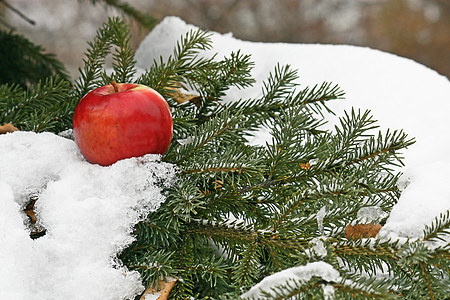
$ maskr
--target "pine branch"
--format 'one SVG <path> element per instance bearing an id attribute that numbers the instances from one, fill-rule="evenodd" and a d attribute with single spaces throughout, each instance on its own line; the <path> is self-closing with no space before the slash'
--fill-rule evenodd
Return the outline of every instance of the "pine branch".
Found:
<path id="1" fill-rule="evenodd" d="M 245 248 L 240 254 L 240 259 L 236 263 L 236 267 L 232 279 L 238 282 L 244 286 L 255 283 L 259 278 L 260 271 L 259 265 L 259 261 L 262 255 L 260 247 L 255 243 Z"/>
<path id="2" fill-rule="evenodd" d="M 188 161 L 192 161 L 197 160 L 197 156 L 201 155 L 201 152 L 207 152 L 213 149 L 215 144 L 220 143 L 220 141 L 226 142 L 230 142 L 234 144 L 238 141 L 243 139 L 238 134 L 239 130 L 237 125 L 242 118 L 242 116 L 237 114 L 232 116 L 226 111 L 208 121 L 200 126 L 193 128 L 193 133 L 192 131 L 186 140 L 173 147 L 171 152 L 166 155 L 167 159 L 180 165 L 184 164 Z M 210 145 L 212 148 L 208 148 Z"/>
<path id="3" fill-rule="evenodd" d="M 50 131 L 57 132 L 65 127 L 65 115 L 61 115 L 61 110 L 70 104 L 70 99 L 66 98 L 70 91 L 70 83 L 57 77 L 55 78 L 50 78 L 31 87 L 28 91 L 24 91 L 16 86 L 9 87 L 5 85 L 0 87 L 0 94 L 2 101 L 0 105 L 0 122 L 5 123 L 12 123 L 22 130 L 29 130 L 38 132 L 43 131 Z"/>
<path id="4" fill-rule="evenodd" d="M 334 84 L 330 82 L 325 82 L 320 85 L 316 85 L 311 88 L 306 88 L 298 94 L 297 94 L 293 100 L 294 103 L 300 103 L 303 105 L 310 105 L 314 112 L 321 113 L 322 108 L 324 108 L 330 113 L 335 114 L 326 106 L 326 102 L 332 100 L 338 100 L 343 99 L 345 93 L 339 86 Z"/>
<path id="5" fill-rule="evenodd" d="M 336 240 L 336 242 L 330 245 L 332 248 L 332 252 L 340 258 L 343 264 L 347 266 L 351 270 L 361 273 L 362 271 L 366 272 L 370 275 L 373 275 L 379 272 L 383 272 L 386 267 L 389 269 L 387 271 L 393 270 L 397 265 L 399 248 L 397 242 L 385 242 L 375 241 L 374 243 L 370 240 L 365 241 L 359 240 L 350 241 L 348 240 Z"/>
<path id="6" fill-rule="evenodd" d="M 147 286 L 153 287 L 157 288 L 158 282 L 161 279 L 168 277 L 176 276 L 177 272 L 173 266 L 173 257 L 175 254 L 175 252 L 164 250 L 159 250 L 147 249 L 146 255 L 132 258 L 126 261 L 128 267 L 132 270 L 138 270 Z"/>
<path id="7" fill-rule="evenodd" d="M 61 62 L 56 59 L 55 55 L 46 53 L 42 47 L 34 44 L 26 38 L 24 36 L 0 30 L 0 59 L 0 84 L 18 84 L 24 89 L 49 77 L 58 76 L 67 80 L 69 77 L 66 70 Z"/>
<path id="8" fill-rule="evenodd" d="M 113 55 L 113 67 L 114 71 L 112 75 L 107 77 L 109 81 L 115 80 L 117 82 L 121 82 L 126 83 L 131 82 L 133 78 L 136 71 L 135 68 L 134 51 L 130 44 L 131 37 L 129 28 L 125 23 L 121 22 L 117 22 L 116 26 L 110 27 L 113 31 L 112 36 L 112 44 L 116 46 L 116 51 Z"/>
<path id="9" fill-rule="evenodd" d="M 107 22 L 98 30 L 93 42 L 88 43 L 89 47 L 86 53 L 86 59 L 84 59 L 84 68 L 79 70 L 80 74 L 80 78 L 75 83 L 74 98 L 81 99 L 87 93 L 93 89 L 108 83 L 113 80 L 121 82 L 127 82 L 132 79 L 135 72 L 135 68 L 134 53 L 130 45 L 130 37 L 128 27 L 124 21 L 118 18 L 109 18 Z M 106 61 L 106 57 L 114 46 L 117 50 L 113 55 L 113 65 L 114 71 L 112 75 L 108 76 L 103 70 Z"/>
<path id="10" fill-rule="evenodd" d="M 114 31 L 113 27 L 116 26 L 119 21 L 118 19 L 109 19 L 97 32 L 96 36 L 93 42 L 88 42 L 89 48 L 85 54 L 86 58 L 84 60 L 84 69 L 79 69 L 80 77 L 75 83 L 75 97 L 80 99 L 91 90 L 104 84 L 103 67 L 105 63 L 105 59 L 109 52 L 111 45 L 111 36 Z"/>
<path id="11" fill-rule="evenodd" d="M 199 58 L 198 52 L 207 50 L 211 48 L 210 33 L 200 30 L 195 31 L 191 30 L 183 36 L 177 44 L 172 55 L 164 62 L 161 57 L 159 61 L 154 61 L 152 66 L 137 80 L 137 82 L 151 87 L 159 92 L 164 97 L 169 100 L 171 99 L 170 95 L 175 89 L 179 87 L 179 83 L 186 83 L 187 81 L 184 76 L 187 73 L 193 70 L 201 68 L 211 62 L 211 59 Z M 170 104 L 174 104 L 177 102 L 173 102 Z"/>
<path id="12" fill-rule="evenodd" d="M 370 278 L 362 277 L 355 275 L 344 274 L 342 282 L 333 284 L 335 294 L 334 295 L 336 299 L 382 299 L 401 299 L 401 295 L 390 289 L 392 285 L 392 280 L 378 280 L 374 278 Z"/>
<path id="13" fill-rule="evenodd" d="M 441 213 L 440 216 L 435 218 L 431 225 L 426 225 L 424 231 L 424 241 L 439 241 L 445 242 L 448 240 L 443 237 L 450 235 L 450 210 L 448 210 L 444 213 Z"/>

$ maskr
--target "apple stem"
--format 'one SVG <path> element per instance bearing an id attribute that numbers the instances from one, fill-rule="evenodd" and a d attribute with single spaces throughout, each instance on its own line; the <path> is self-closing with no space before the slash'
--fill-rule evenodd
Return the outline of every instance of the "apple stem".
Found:
<path id="1" fill-rule="evenodd" d="M 115 82 L 114 80 L 109 83 L 113 86 L 114 90 L 116 93 L 119 92 L 119 88 L 116 82 L 116 80 Z"/>

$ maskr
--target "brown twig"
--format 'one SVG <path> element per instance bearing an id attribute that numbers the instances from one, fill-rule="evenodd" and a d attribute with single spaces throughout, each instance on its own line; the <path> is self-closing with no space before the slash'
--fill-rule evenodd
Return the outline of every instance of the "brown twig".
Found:
<path id="1" fill-rule="evenodd" d="M 19 10 L 12 6 L 7 2 L 4 0 L 0 0 L 6 7 L 18 15 L 23 19 L 29 23 L 29 24 L 34 25 L 37 23 L 33 20 L 32 20 L 25 15 Z"/>

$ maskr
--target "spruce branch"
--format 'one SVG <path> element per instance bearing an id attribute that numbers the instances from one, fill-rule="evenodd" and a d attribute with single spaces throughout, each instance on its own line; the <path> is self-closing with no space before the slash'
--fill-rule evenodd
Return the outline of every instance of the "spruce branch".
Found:
<path id="1" fill-rule="evenodd" d="M 429 263 L 434 255 L 426 245 L 419 241 L 414 241 L 403 245 L 399 254 L 399 268 L 402 273 L 404 279 L 408 284 L 409 289 L 405 289 L 404 293 L 409 297 L 414 298 L 425 297 L 423 298 L 438 299 L 445 298 L 450 290 L 448 277 L 449 273 L 448 266 L 448 262 L 441 265 L 433 265 Z"/>
<path id="2" fill-rule="evenodd" d="M 124 21 L 118 18 L 109 18 L 107 22 L 98 30 L 96 36 L 93 41 L 88 43 L 89 47 L 87 51 L 83 69 L 79 69 L 80 75 L 79 79 L 75 83 L 74 98 L 81 99 L 87 93 L 93 89 L 109 83 L 113 80 L 120 82 L 129 82 L 136 71 L 135 69 L 134 52 L 130 45 L 130 33 L 128 27 Z M 110 77 L 103 70 L 106 60 L 107 55 L 111 53 L 113 48 L 117 49 L 113 55 L 113 72 Z"/>
<path id="3" fill-rule="evenodd" d="M 207 119 L 212 116 L 221 111 L 224 105 L 220 102 L 228 89 L 235 87 L 239 89 L 250 86 L 254 83 L 254 79 L 249 75 L 254 63 L 250 61 L 250 55 L 241 54 L 239 51 L 230 53 L 230 57 L 226 57 L 220 61 L 211 61 L 202 68 L 197 68 L 186 74 L 187 83 L 198 91 L 200 95 L 197 99 L 196 106 L 197 104 L 199 117 Z"/>
<path id="4" fill-rule="evenodd" d="M 109 19 L 108 22 L 103 25 L 103 27 L 98 30 L 95 38 L 92 42 L 88 42 L 89 48 L 85 54 L 84 65 L 84 69 L 79 69 L 80 77 L 75 83 L 76 92 L 75 96 L 80 99 L 91 90 L 104 84 L 104 81 L 102 77 L 103 73 L 103 67 L 105 63 L 105 58 L 109 53 L 109 49 L 111 45 L 111 35 L 113 30 L 112 28 L 118 21 L 118 19 Z"/>
<path id="5" fill-rule="evenodd" d="M 43 131 L 58 131 L 65 127 L 66 115 L 61 113 L 70 102 L 66 97 L 70 92 L 71 87 L 69 82 L 58 77 L 54 78 L 49 78 L 30 87 L 27 91 L 23 90 L 17 86 L 10 86 L 4 85 L 0 86 L 0 96 L 2 100 L 0 104 L 0 123 L 12 123 L 22 130 L 29 130 L 38 132 Z"/>
<path id="6" fill-rule="evenodd" d="M 83 69 L 79 69 L 80 75 L 79 79 L 75 83 L 74 98 L 81 99 L 87 93 L 93 89 L 108 83 L 113 80 L 124 82 L 131 80 L 135 72 L 135 68 L 134 53 L 130 45 L 130 39 L 128 27 L 124 21 L 118 18 L 109 18 L 107 22 L 98 30 L 96 36 L 93 41 L 88 43 L 89 47 L 87 51 Z M 107 55 L 111 53 L 114 46 L 117 50 L 113 55 L 113 65 L 114 71 L 110 78 L 103 70 L 106 60 Z"/>
<path id="7" fill-rule="evenodd" d="M 180 83 L 188 83 L 185 75 L 193 70 L 200 69 L 211 62 L 213 59 L 206 59 L 198 56 L 198 52 L 207 50 L 211 48 L 210 33 L 200 30 L 192 30 L 181 37 L 176 46 L 172 55 L 164 62 L 161 56 L 159 61 L 154 61 L 147 71 L 138 78 L 137 82 L 145 85 L 150 86 L 156 90 L 167 99 L 171 100 L 171 94 L 178 88 Z M 176 102 L 172 102 L 174 105 Z"/>
<path id="8" fill-rule="evenodd" d="M 237 126 L 242 117 L 240 114 L 230 115 L 226 110 L 219 115 L 213 118 L 201 125 L 193 129 L 187 139 L 172 148 L 172 152 L 166 155 L 167 159 L 181 165 L 189 161 L 197 160 L 197 156 L 206 151 L 211 150 L 214 145 L 221 142 L 219 141 L 234 143 L 242 139 L 238 134 L 241 129 Z"/>
<path id="9" fill-rule="evenodd" d="M 316 85 L 311 88 L 307 87 L 295 96 L 293 100 L 294 103 L 300 103 L 303 105 L 311 105 L 312 110 L 317 113 L 321 113 L 322 109 L 325 108 L 327 112 L 334 114 L 326 105 L 327 102 L 331 100 L 339 100 L 344 98 L 345 92 L 337 85 L 330 82 L 325 82 L 320 85 Z"/>
<path id="10" fill-rule="evenodd" d="M 158 281 L 167 277 L 176 276 L 177 270 L 173 267 L 172 263 L 173 259 L 171 258 L 176 254 L 172 251 L 147 249 L 146 255 L 132 258 L 125 261 L 130 269 L 139 271 L 141 275 L 143 280 L 147 286 L 158 288 Z"/>
<path id="11" fill-rule="evenodd" d="M 197 222 L 191 224 L 191 228 L 187 232 L 194 233 L 198 233 L 202 235 L 210 237 L 221 245 L 224 241 L 236 243 L 236 241 L 243 245 L 247 245 L 254 244 L 260 247 L 273 246 L 279 249 L 304 250 L 308 245 L 309 242 L 302 237 L 290 236 L 282 236 L 277 232 L 270 231 L 270 228 L 256 230 L 250 225 L 246 225 L 240 222 L 231 222 L 224 224 L 214 224 L 211 222 L 203 224 Z"/>
<path id="12" fill-rule="evenodd" d="M 284 225 L 290 227 L 289 221 L 291 218 L 292 214 L 296 214 L 300 211 L 303 210 L 302 207 L 308 200 L 309 202 L 308 195 L 297 193 L 288 199 L 281 208 L 279 212 L 275 212 L 275 215 L 273 219 L 272 227 L 273 232 L 277 232 L 282 229 L 278 228 Z M 304 220 L 300 219 L 296 219 L 296 223 L 301 227 L 305 226 L 304 222 L 305 223 L 311 219 L 309 218 L 304 218 Z"/>
<path id="13" fill-rule="evenodd" d="M 197 66 L 202 64 L 206 59 L 199 58 L 198 54 L 202 51 L 208 50 L 212 48 L 211 37 L 212 33 L 200 29 L 198 30 L 191 30 L 181 37 L 174 50 L 173 59 L 179 66 Z M 168 60 L 169 61 L 173 60 L 170 57 Z"/>
<path id="14" fill-rule="evenodd" d="M 387 279 L 381 280 L 374 278 L 360 277 L 362 276 L 347 274 L 341 274 L 343 278 L 341 282 L 332 284 L 334 288 L 334 295 L 336 299 L 383 299 L 401 299 L 401 295 L 391 289 L 392 285 L 392 280 Z"/>
<path id="15" fill-rule="evenodd" d="M 235 101 L 225 105 L 226 109 L 232 112 L 239 111 L 248 116 L 248 119 L 245 124 L 249 131 L 253 130 L 273 117 L 278 113 L 289 107 L 288 103 L 286 100 L 292 93 L 292 89 L 298 85 L 294 81 L 298 78 L 297 71 L 291 69 L 289 65 L 283 66 L 277 64 L 274 70 L 269 75 L 267 81 L 263 83 L 262 91 L 263 95 L 261 98 L 245 100 Z"/>
<path id="16" fill-rule="evenodd" d="M 433 221 L 431 225 L 426 225 L 424 231 L 424 238 L 422 238 L 426 241 L 439 241 L 446 242 L 446 239 L 443 237 L 450 235 L 450 210 L 447 210 L 445 213 L 441 213 L 440 216 L 436 217 L 434 221 Z"/>
<path id="17" fill-rule="evenodd" d="M 0 59 L 0 84 L 18 84 L 24 89 L 49 77 L 56 76 L 68 80 L 69 78 L 68 74 L 62 63 L 56 59 L 55 55 L 45 52 L 44 48 L 33 43 L 22 35 L 0 30 Z"/>
<path id="18" fill-rule="evenodd" d="M 370 239 L 363 242 L 361 239 L 357 240 L 349 240 L 337 239 L 334 243 L 330 245 L 333 253 L 341 259 L 342 263 L 350 269 L 359 273 L 363 271 L 368 273 L 369 275 L 373 275 L 381 271 L 381 272 L 387 267 L 389 271 L 397 268 L 397 264 L 399 249 L 397 242 L 381 242 L 377 240 L 374 242 Z"/>
<path id="19" fill-rule="evenodd" d="M 282 66 L 277 64 L 274 71 L 270 73 L 266 83 L 264 81 L 262 89 L 263 95 L 262 102 L 271 102 L 286 98 L 284 97 L 288 94 L 299 84 L 295 84 L 295 80 L 299 79 L 297 70 L 293 70 L 289 65 Z"/>
<path id="20" fill-rule="evenodd" d="M 202 193 L 199 189 L 195 182 L 187 179 L 187 177 L 180 175 L 181 179 L 178 183 L 173 186 L 167 198 L 167 204 L 172 214 L 176 215 L 179 218 L 184 221 L 189 221 L 202 210 L 204 210 L 206 205 L 206 200 L 202 197 Z"/>
<path id="21" fill-rule="evenodd" d="M 112 75 L 108 78 L 109 81 L 113 81 L 125 83 L 131 82 L 136 71 L 135 68 L 134 51 L 130 44 L 131 37 L 129 28 L 125 23 L 121 22 L 117 22 L 117 26 L 113 26 L 112 44 L 116 46 L 116 51 L 113 55 L 113 67 L 114 71 Z"/>
<path id="22" fill-rule="evenodd" d="M 359 164 L 371 160 L 376 159 L 378 165 L 397 166 L 402 166 L 402 160 L 398 157 L 397 152 L 402 149 L 409 147 L 414 143 L 414 139 L 408 139 L 407 135 L 402 131 L 394 131 L 391 133 L 388 129 L 384 136 L 380 132 L 376 138 L 372 136 L 367 140 L 359 144 L 359 147 L 349 154 L 354 157 L 347 157 L 348 165 L 355 164 Z M 386 170 L 391 170 L 389 166 Z"/>
<path id="23" fill-rule="evenodd" d="M 312 117 L 304 107 L 295 107 L 280 114 L 271 127 L 271 133 L 273 138 L 272 144 L 267 146 L 266 160 L 268 165 L 269 174 L 269 178 L 281 178 L 285 176 L 289 174 L 288 169 L 297 172 L 301 167 L 301 162 L 307 162 L 316 156 L 315 150 L 313 147 L 315 140 L 310 137 L 322 123 Z M 279 175 L 284 174 L 283 176 Z"/>
<path id="24" fill-rule="evenodd" d="M 261 250 L 257 243 L 253 243 L 244 249 L 240 254 L 240 259 L 236 263 L 236 267 L 232 279 L 238 282 L 242 285 L 245 286 L 250 284 L 254 284 L 259 277 L 261 271 L 259 266 L 259 262 L 262 255 Z"/>
<path id="25" fill-rule="evenodd" d="M 328 283 L 318 277 L 314 277 L 307 282 L 300 280 L 289 280 L 285 283 L 279 284 L 272 288 L 270 292 L 266 291 L 262 293 L 268 299 L 278 299 L 276 300 L 288 299 L 298 297 L 305 297 L 314 299 L 315 298 L 319 299 L 324 297 L 323 292 L 323 285 Z"/>

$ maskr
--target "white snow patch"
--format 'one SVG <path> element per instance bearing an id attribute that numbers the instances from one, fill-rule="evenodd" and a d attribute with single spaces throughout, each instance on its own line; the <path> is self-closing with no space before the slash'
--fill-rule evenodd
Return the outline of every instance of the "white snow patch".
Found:
<path id="1" fill-rule="evenodd" d="M 150 294 L 146 294 L 145 296 L 145 300 L 158 300 L 161 295 L 161 293 L 157 292 L 158 293 Z"/>
<path id="2" fill-rule="evenodd" d="M 384 238 L 422 238 L 425 225 L 429 225 L 442 213 L 450 208 L 450 191 L 449 187 L 450 179 L 450 175 L 449 171 L 450 166 L 450 162 L 445 161 L 419 165 L 409 169 L 402 175 L 401 181 L 410 182 L 403 191 L 398 202 L 394 207 L 384 227 L 380 230 L 379 237 Z"/>
<path id="3" fill-rule="evenodd" d="M 326 240 L 326 239 L 325 235 L 324 237 L 319 237 L 315 238 L 310 241 L 311 246 L 310 249 L 306 249 L 305 252 L 309 257 L 318 256 L 316 257 L 324 258 L 326 257 L 328 253 L 327 250 L 324 245 L 324 240 Z"/>
<path id="4" fill-rule="evenodd" d="M 155 211 L 164 200 L 159 183 L 169 184 L 177 169 L 172 165 L 160 162 L 158 155 L 149 155 L 120 161 L 108 167 L 90 164 L 83 159 L 74 142 L 50 133 L 15 132 L 0 137 L 0 147 L 5 150 L 0 165 L 2 180 L 0 184 L 1 227 L 0 262 L 0 299 L 130 299 L 143 290 L 139 273 L 128 270 L 118 262 L 117 255 L 133 241 L 132 228 L 150 212 Z M 40 222 L 47 230 L 46 235 L 35 240 L 30 239 L 23 210 L 31 194 L 39 197 L 35 206 Z"/>
<path id="5" fill-rule="evenodd" d="M 300 281 L 300 282 L 305 283 L 315 276 L 319 277 L 328 282 L 337 282 L 341 280 L 339 272 L 330 265 L 324 262 L 312 262 L 304 266 L 300 266 L 287 269 L 284 270 L 266 277 L 260 282 L 254 286 L 247 292 L 242 295 L 241 298 L 248 299 L 272 299 L 275 295 L 272 290 L 278 286 L 285 285 L 290 282 L 292 283 Z M 328 295 L 330 295 L 331 290 L 327 288 Z M 262 292 L 268 293 L 269 296 L 265 296 Z"/>
<path id="6" fill-rule="evenodd" d="M 324 206 L 317 212 L 316 217 L 316 218 L 318 225 L 318 230 L 320 234 L 323 234 L 324 229 L 323 222 L 323 221 L 325 217 L 328 212 L 327 208 L 328 207 Z"/>
<path id="7" fill-rule="evenodd" d="M 364 207 L 358 210 L 357 215 L 357 221 L 361 223 L 362 224 L 374 223 L 375 224 L 379 223 L 381 220 L 388 216 L 386 212 L 383 211 L 380 207 L 376 206 L 372 206 L 368 207 Z"/>

